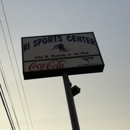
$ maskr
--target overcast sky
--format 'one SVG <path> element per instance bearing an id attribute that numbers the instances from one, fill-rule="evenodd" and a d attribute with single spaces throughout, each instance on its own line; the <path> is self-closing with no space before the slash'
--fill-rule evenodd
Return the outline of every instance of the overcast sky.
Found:
<path id="1" fill-rule="evenodd" d="M 0 58 L 5 74 L 6 78 L 13 102 L 20 128 L 22 130 L 72 130 L 68 109 L 64 87 L 63 80 L 61 76 L 53 78 L 45 78 L 29 80 L 24 80 L 22 71 L 22 60 L 21 37 L 49 35 L 56 34 L 76 33 L 83 32 L 94 32 L 96 39 L 105 64 L 104 72 L 100 73 L 84 74 L 69 76 L 71 83 L 81 88 L 81 93 L 74 97 L 80 126 L 81 130 L 130 130 L 130 78 L 130 52 L 129 50 L 130 46 L 129 42 L 130 34 L 130 0 L 111 0 L 107 1 L 103 0 L 77 0 L 73 1 L 67 0 L 34 0 L 29 1 L 27 0 L 3 0 L 4 7 L 14 48 L 22 82 L 26 97 L 32 122 L 32 125 L 31 125 L 22 87 L 20 80 L 14 55 L 8 31 L 2 6 L 0 2 L 0 17 L 6 38 L 9 51 L 8 53 L 6 44 L 1 27 L 0 28 Z M 10 130 L 11 128 L 3 105 L 0 98 L 0 130 Z M 15 119 L 2 76 L 0 73 L 0 83 L 4 91 L 16 129 L 19 130 L 17 123 Z M 21 96 L 27 120 L 25 118 L 19 95 L 19 91 Z M 14 72 L 11 65 L 10 57 L 13 65 Z M 16 79 L 15 80 L 14 73 L 15 72 Z"/>

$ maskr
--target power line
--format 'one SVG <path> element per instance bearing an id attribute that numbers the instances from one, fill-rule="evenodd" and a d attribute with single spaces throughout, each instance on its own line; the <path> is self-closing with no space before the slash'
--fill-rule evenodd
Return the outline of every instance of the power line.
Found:
<path id="1" fill-rule="evenodd" d="M 15 59 L 18 72 L 20 80 L 20 81 L 22 88 L 23 93 L 25 98 L 25 101 L 27 108 L 30 120 L 32 128 L 32 130 L 34 130 L 33 127 L 33 126 L 30 114 L 28 105 L 25 93 L 23 86 L 22 79 L 21 78 L 19 69 L 17 61 L 15 52 L 12 40 L 9 27 L 8 24 L 7 17 L 6 19 L 6 14 L 4 8 L 3 1 L 1 0 L 3 10 L 6 22 L 7 26 L 10 39 L 13 51 L 13 52 Z"/>
<path id="2" fill-rule="evenodd" d="M 0 22 L 2 30 L 4 37 L 4 39 L 6 44 L 7 50 L 11 64 L 12 69 L 15 80 L 15 81 L 17 88 L 20 99 L 20 103 L 21 101 L 23 111 L 25 118 L 28 129 L 29 130 L 29 125 L 28 127 L 27 119 L 25 114 L 25 110 L 24 109 L 22 100 L 20 92 L 18 85 L 18 84 L 15 73 L 14 69 L 11 58 L 9 50 L 7 43 L 7 42 L 3 28 L 1 20 L 0 21 Z"/>
<path id="3" fill-rule="evenodd" d="M 18 120 L 14 107 L 12 99 L 9 88 L 7 82 L 4 72 L 4 71 L 1 61 L 0 62 L 1 68 L 0 69 L 2 76 L 5 86 L 6 90 L 10 100 L 12 109 L 13 109 L 13 111 L 16 121 L 17 124 L 19 129 L 20 130 L 20 128 Z"/>
<path id="4" fill-rule="evenodd" d="M 2 86 L 0 84 L 0 91 L 1 89 L 0 93 L 1 99 L 3 104 L 8 118 L 11 126 L 12 130 L 15 130 L 15 128 L 12 117 L 11 116 L 7 103 L 2 89 Z"/>

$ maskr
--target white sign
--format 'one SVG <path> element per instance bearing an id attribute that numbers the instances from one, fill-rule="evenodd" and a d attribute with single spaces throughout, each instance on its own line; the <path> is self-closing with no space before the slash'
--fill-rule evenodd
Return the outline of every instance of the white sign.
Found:
<path id="1" fill-rule="evenodd" d="M 43 71 L 48 70 L 62 69 L 66 68 L 79 67 L 91 66 L 102 65 L 102 61 L 100 57 L 101 56 L 95 56 L 93 57 L 85 57 L 77 58 L 61 59 L 52 60 L 42 61 L 26 62 L 24 65 L 25 72 Z"/>
<path id="2" fill-rule="evenodd" d="M 99 52 L 97 44 L 93 33 L 83 33 L 79 34 L 73 34 L 59 35 L 43 36 L 26 38 L 22 38 L 23 57 L 24 62 L 25 61 L 29 61 L 42 60 L 59 58 L 59 59 L 63 58 L 72 57 L 86 56 L 95 55 L 99 55 Z"/>
<path id="3" fill-rule="evenodd" d="M 23 66 L 23 70 L 24 78 L 27 79 L 42 77 L 60 76 L 65 70 L 68 74 L 90 73 L 95 72 L 99 72 L 103 71 L 104 65 L 98 46 L 93 32 L 89 32 L 91 33 L 76 33 L 72 34 L 52 35 L 47 36 L 27 37 L 23 37 L 22 40 L 22 50 Z M 44 71 L 44 73 L 41 72 Z"/>

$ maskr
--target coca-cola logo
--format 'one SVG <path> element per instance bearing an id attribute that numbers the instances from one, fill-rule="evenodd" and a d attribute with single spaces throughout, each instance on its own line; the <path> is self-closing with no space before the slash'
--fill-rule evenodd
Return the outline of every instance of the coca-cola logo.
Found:
<path id="1" fill-rule="evenodd" d="M 60 69 L 64 68 L 65 60 L 54 60 L 44 63 L 39 63 L 35 62 L 31 63 L 28 69 L 30 70 L 28 71 L 36 71 L 49 70 Z"/>

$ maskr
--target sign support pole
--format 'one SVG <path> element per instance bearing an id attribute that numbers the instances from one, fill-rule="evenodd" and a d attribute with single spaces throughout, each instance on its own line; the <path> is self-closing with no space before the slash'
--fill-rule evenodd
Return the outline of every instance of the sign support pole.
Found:
<path id="1" fill-rule="evenodd" d="M 68 106 L 70 117 L 73 130 L 80 130 L 79 124 L 76 111 L 75 105 L 72 93 L 71 88 L 71 84 L 69 80 L 69 78 L 67 74 L 68 73 L 63 73 L 63 78 L 64 84 L 66 95 L 67 100 L 68 104 Z"/>

